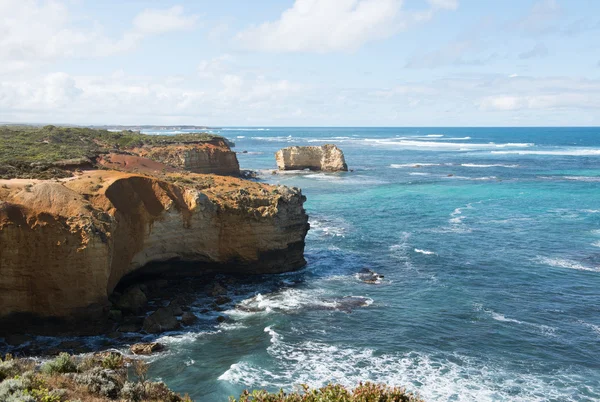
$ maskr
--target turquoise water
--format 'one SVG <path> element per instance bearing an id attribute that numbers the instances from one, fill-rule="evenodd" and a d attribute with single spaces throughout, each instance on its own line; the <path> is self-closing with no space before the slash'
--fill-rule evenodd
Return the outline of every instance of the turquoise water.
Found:
<path id="1" fill-rule="evenodd" d="M 242 168 L 259 170 L 264 181 L 302 187 L 312 227 L 306 243 L 307 267 L 297 273 L 243 280 L 226 312 L 230 322 L 214 326 L 214 316 L 208 314 L 193 332 L 172 334 L 161 339 L 170 345 L 170 351 L 153 359 L 151 374 L 200 401 L 222 401 L 246 388 L 289 389 L 301 383 L 317 386 L 332 382 L 353 386 L 366 380 L 406 386 L 430 401 L 462 401 L 523 400 L 583 401 L 600 399 L 600 129 L 594 128 L 274 128 L 259 130 L 224 129 L 215 131 L 235 141 Z M 303 172 L 273 175 L 275 150 L 289 145 L 315 145 L 333 142 L 342 148 L 352 172 L 332 174 Z M 354 274 L 366 266 L 386 276 L 379 285 L 361 283 Z M 234 309 L 235 302 L 250 308 L 250 313 Z"/>

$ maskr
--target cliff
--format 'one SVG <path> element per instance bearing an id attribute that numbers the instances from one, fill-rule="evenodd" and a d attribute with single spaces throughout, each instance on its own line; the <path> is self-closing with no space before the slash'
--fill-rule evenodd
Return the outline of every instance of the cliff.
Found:
<path id="1" fill-rule="evenodd" d="M 209 142 L 201 144 L 190 144 L 158 146 L 152 146 L 132 149 L 131 152 L 135 154 L 158 162 L 166 165 L 196 173 L 211 173 L 223 175 L 234 175 L 239 176 L 240 172 L 239 164 L 236 155 L 224 140 L 214 140 Z"/>
<path id="2" fill-rule="evenodd" d="M 228 177 L 164 171 L 160 177 L 106 170 L 82 172 L 72 178 L 57 180 L 0 180 L 0 320 L 17 319 L 21 313 L 34 317 L 79 318 L 94 319 L 103 317 L 107 310 L 109 295 L 124 276 L 138 272 L 150 262 L 173 260 L 193 263 L 186 268 L 198 272 L 211 270 L 248 273 L 276 273 L 298 269 L 304 265 L 304 239 L 308 229 L 308 218 L 303 208 L 304 197 L 299 189 L 273 186 Z M 161 269 L 174 269 L 166 264 Z"/>
<path id="3" fill-rule="evenodd" d="M 75 171 L 82 169 L 91 169 L 102 166 L 118 170 L 133 171 L 135 167 L 129 167 L 111 162 L 107 155 L 112 155 L 114 159 L 132 156 L 144 157 L 162 165 L 161 170 L 185 170 L 197 173 L 212 173 L 224 175 L 239 175 L 240 171 L 236 155 L 230 148 L 230 143 L 223 137 L 205 133 L 195 133 L 172 135 L 147 135 L 129 131 L 116 132 L 79 127 L 64 127 L 46 126 L 42 127 L 18 126 L 0 126 L 0 179 L 20 178 L 35 179 L 49 179 L 71 177 Z"/>
<path id="4" fill-rule="evenodd" d="M 338 147 L 332 144 L 327 144 L 322 146 L 295 146 L 282 149 L 276 152 L 276 160 L 279 170 L 301 170 L 308 169 L 318 171 L 348 171 L 343 152 Z"/>

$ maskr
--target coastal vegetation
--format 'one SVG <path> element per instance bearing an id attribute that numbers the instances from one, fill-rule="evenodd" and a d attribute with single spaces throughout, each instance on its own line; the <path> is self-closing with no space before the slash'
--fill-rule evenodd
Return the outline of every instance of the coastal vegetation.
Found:
<path id="1" fill-rule="evenodd" d="M 4 359 L 0 358 L 0 401 L 7 402 L 65 402 L 69 401 L 96 402 L 115 400 L 136 402 L 140 401 L 183 402 L 192 400 L 188 397 L 180 395 L 172 391 L 162 382 L 154 382 L 147 380 L 147 364 L 140 360 L 129 359 L 117 352 L 103 352 L 95 355 L 80 357 L 62 353 L 54 359 L 42 364 L 32 359 L 16 359 L 8 354 Z"/>
<path id="2" fill-rule="evenodd" d="M 282 391 L 273 394 L 263 390 L 257 390 L 252 392 L 246 391 L 237 399 L 230 398 L 230 402 L 424 402 L 419 397 L 407 391 L 403 388 L 393 387 L 378 384 L 368 383 L 358 385 L 355 389 L 350 390 L 340 385 L 335 385 L 331 384 L 318 389 L 311 389 L 307 386 L 303 386 L 301 391 L 289 393 Z"/>
<path id="3" fill-rule="evenodd" d="M 195 144 L 223 138 L 215 135 L 204 133 L 195 133 L 171 135 L 148 135 L 128 130 L 118 132 L 80 127 L 58 127 L 51 125 L 41 127 L 37 126 L 0 126 L 0 178 L 38 178 L 45 179 L 57 177 L 67 177 L 72 175 L 63 168 L 67 165 L 73 166 L 89 164 L 100 155 L 112 152 L 124 152 L 135 147 L 167 145 L 172 144 Z"/>
<path id="4" fill-rule="evenodd" d="M 128 358 L 117 352 L 102 352 L 94 355 L 80 356 L 72 356 L 66 353 L 62 353 L 54 359 L 44 363 L 31 359 L 17 359 L 8 354 L 4 359 L 0 358 L 0 400 L 4 402 L 91 402 L 118 401 L 139 402 L 143 401 L 186 402 L 193 400 L 188 396 L 182 396 L 172 391 L 162 382 L 154 382 L 147 379 L 148 364 L 141 360 Z M 391 387 L 366 382 L 353 389 L 331 384 L 315 390 L 303 385 L 300 391 L 287 393 L 282 390 L 275 393 L 270 393 L 264 390 L 244 391 L 238 399 L 230 397 L 229 402 L 418 402 L 424 402 L 418 396 L 408 392 L 403 388 Z"/>

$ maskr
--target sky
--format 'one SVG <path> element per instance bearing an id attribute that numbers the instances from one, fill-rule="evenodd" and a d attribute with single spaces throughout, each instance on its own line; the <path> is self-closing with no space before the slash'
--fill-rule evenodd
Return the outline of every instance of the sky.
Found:
<path id="1" fill-rule="evenodd" d="M 243 126 L 600 126 L 600 0 L 219 0 L 148 0 L 0 0 L 0 122 L 70 124 L 126 124 Z"/>

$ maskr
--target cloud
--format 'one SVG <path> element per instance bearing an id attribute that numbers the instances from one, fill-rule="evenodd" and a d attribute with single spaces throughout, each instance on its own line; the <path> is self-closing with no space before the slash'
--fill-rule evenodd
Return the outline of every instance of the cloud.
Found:
<path id="1" fill-rule="evenodd" d="M 204 60 L 199 63 L 198 68 L 198 75 L 202 78 L 213 78 L 223 73 L 227 72 L 229 68 L 228 64 L 234 60 L 234 57 L 228 54 L 223 54 L 208 60 Z"/>
<path id="2" fill-rule="evenodd" d="M 133 31 L 142 35 L 152 35 L 161 34 L 174 31 L 183 31 L 193 29 L 196 25 L 198 19 L 198 15 L 193 15 L 185 16 L 183 7 L 179 6 L 175 6 L 168 9 L 147 9 L 138 14 L 133 21 Z"/>
<path id="3" fill-rule="evenodd" d="M 540 43 L 537 43 L 533 48 L 528 51 L 520 53 L 519 56 L 520 59 L 524 59 L 539 58 L 546 57 L 549 53 L 547 48 L 544 44 Z"/>
<path id="4" fill-rule="evenodd" d="M 437 9 L 456 10 L 458 7 L 458 0 L 428 0 L 428 2 L 431 6 L 432 8 Z"/>
<path id="5" fill-rule="evenodd" d="M 515 23 L 515 27 L 523 32 L 536 35 L 556 32 L 560 29 L 558 26 L 559 19 L 563 16 L 563 11 L 556 0 L 540 0 L 533 4 L 528 14 L 526 15 Z"/>
<path id="6" fill-rule="evenodd" d="M 405 28 L 411 23 L 430 19 L 434 12 L 441 9 L 456 9 L 457 0 L 429 0 L 430 9 L 422 13 L 405 14 L 401 13 L 403 0 L 295 0 L 294 5 L 283 12 L 278 20 L 261 24 L 238 33 L 235 38 L 237 42 L 247 49 L 278 52 L 311 52 L 322 53 L 340 51 L 355 51 L 366 43 L 387 38 Z"/>
<path id="7" fill-rule="evenodd" d="M 89 23 L 83 28 L 76 24 L 67 4 L 74 4 L 58 1 L 18 0 L 0 0 L 0 16 L 11 16 L 0 18 L 0 74 L 13 73 L 36 67 L 40 64 L 67 58 L 80 58 L 106 56 L 133 49 L 148 36 L 163 34 L 168 32 L 193 29 L 198 17 L 194 15 L 185 16 L 182 8 L 178 6 L 166 9 L 148 9 L 141 12 L 132 20 L 132 28 L 121 34 L 120 39 L 114 40 L 104 34 L 102 26 L 97 23 Z"/>
<path id="8" fill-rule="evenodd" d="M 305 89 L 301 84 L 284 79 L 273 79 L 260 75 L 248 73 L 239 74 L 225 73 L 211 80 L 204 80 L 193 76 L 160 78 L 143 76 L 128 75 L 119 70 L 110 74 L 99 76 L 71 75 L 63 72 L 51 73 L 37 78 L 0 80 L 0 121 L 26 122 L 73 123 L 80 124 L 109 123 L 139 124 L 143 122 L 161 124 L 171 122 L 176 124 L 212 121 L 216 124 L 234 117 L 242 122 L 245 118 L 271 116 L 274 111 L 283 114 L 295 112 L 298 108 L 293 99 Z"/>

